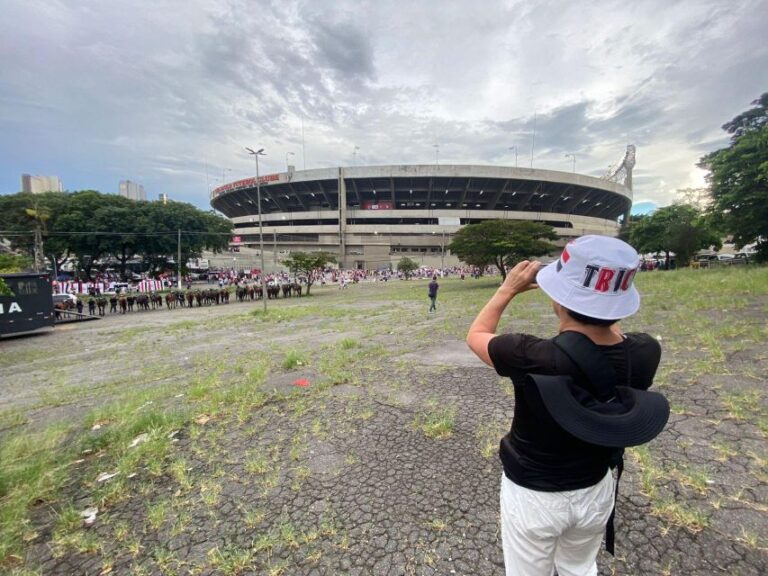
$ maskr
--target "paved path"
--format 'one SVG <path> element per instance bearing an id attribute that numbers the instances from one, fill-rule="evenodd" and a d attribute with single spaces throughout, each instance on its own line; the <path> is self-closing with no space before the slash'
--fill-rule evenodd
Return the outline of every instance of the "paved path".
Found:
<path id="1" fill-rule="evenodd" d="M 390 371 L 368 373 L 361 386 L 342 385 L 317 394 L 311 387 L 295 391 L 308 400 L 307 411 L 297 417 L 288 404 L 268 406 L 244 422 L 209 426 L 196 441 L 184 435 L 175 450 L 186 460 L 196 487 L 179 496 L 179 485 L 168 477 L 153 481 L 151 493 L 129 499 L 108 512 L 109 518 L 91 529 L 108 545 L 100 554 L 67 554 L 57 558 L 42 544 L 37 550 L 45 574 L 98 574 L 109 557 L 113 573 L 228 573 L 223 558 L 255 549 L 242 573 L 308 575 L 504 574 L 498 535 L 498 487 L 501 470 L 495 455 L 483 456 L 484 441 L 505 427 L 513 406 L 507 385 L 490 369 L 478 365 L 454 343 L 451 367 L 437 350 L 422 350 L 423 364 Z M 652 501 L 643 493 L 641 465 L 629 457 L 618 505 L 617 559 L 600 555 L 601 574 L 761 575 L 768 573 L 766 551 L 749 547 L 735 527 L 748 527 L 765 537 L 765 485 L 751 475 L 749 425 L 733 426 L 712 420 L 713 393 L 706 392 L 696 402 L 703 414 L 675 414 L 668 430 L 650 447 L 657 466 L 673 466 L 683 457 L 712 464 L 710 439 L 720 435 L 743 447 L 740 454 L 710 471 L 721 502 L 708 527 L 695 531 L 663 521 L 652 513 Z M 416 416 L 446 406 L 456 411 L 450 438 L 428 438 L 414 423 Z M 691 489 L 671 479 L 654 498 L 697 500 Z M 115 526 L 131 526 L 141 552 L 133 556 L 115 538 Z M 170 512 L 156 529 L 146 511 L 163 503 L 184 511 L 181 519 Z M 270 459 L 268 471 L 254 473 L 246 464 L 256 454 Z M 215 505 L 206 500 L 206 490 L 218 493 Z M 690 392 L 679 386 L 671 401 Z M 146 486 L 147 478 L 136 477 L 137 486 Z M 83 493 L 80 505 L 90 503 Z"/>

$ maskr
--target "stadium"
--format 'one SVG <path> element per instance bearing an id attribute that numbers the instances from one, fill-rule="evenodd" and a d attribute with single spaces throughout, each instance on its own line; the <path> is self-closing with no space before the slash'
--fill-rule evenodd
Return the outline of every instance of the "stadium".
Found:
<path id="1" fill-rule="evenodd" d="M 259 253 L 258 193 L 261 194 L 265 257 L 274 264 L 292 251 L 326 251 L 335 255 L 341 268 L 378 269 L 393 266 L 404 256 L 428 266 L 449 266 L 459 262 L 445 250 L 452 237 L 462 226 L 491 219 L 531 220 L 551 224 L 563 241 L 585 234 L 617 235 L 622 217 L 626 219 L 632 204 L 631 177 L 634 164 L 634 147 L 629 145 L 621 165 L 602 179 L 575 173 L 503 166 L 459 165 L 404 165 L 340 167 L 297 171 L 290 166 L 286 172 L 260 176 L 258 191 L 255 177 L 224 184 L 211 192 L 211 205 L 233 221 L 235 232 L 232 248 L 249 254 Z"/>

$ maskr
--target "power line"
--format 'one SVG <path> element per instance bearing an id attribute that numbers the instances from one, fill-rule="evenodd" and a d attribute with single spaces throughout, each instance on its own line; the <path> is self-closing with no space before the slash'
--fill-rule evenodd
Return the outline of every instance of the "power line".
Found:
<path id="1" fill-rule="evenodd" d="M 157 232 L 152 233 L 136 232 L 114 232 L 92 231 L 73 231 L 71 232 L 50 232 L 42 234 L 45 237 L 59 237 L 87 235 L 94 236 L 125 236 L 148 237 L 171 236 L 176 236 L 179 231 Z M 225 232 L 187 231 L 181 229 L 181 233 L 187 235 L 209 235 L 231 236 L 235 233 Z M 10 237 L 15 236 L 26 236 L 35 235 L 33 230 L 27 232 L 17 231 L 8 231 L 0 230 L 0 236 Z"/>

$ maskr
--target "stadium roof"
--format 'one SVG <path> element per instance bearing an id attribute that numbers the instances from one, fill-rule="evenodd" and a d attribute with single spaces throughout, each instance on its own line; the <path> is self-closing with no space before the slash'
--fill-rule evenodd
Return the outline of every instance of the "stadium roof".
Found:
<path id="1" fill-rule="evenodd" d="M 262 200 L 262 213 L 338 210 L 340 177 L 344 179 L 348 207 L 385 209 L 470 210 L 502 210 L 569 214 L 615 220 L 629 211 L 632 201 L 632 191 L 617 182 L 568 172 L 509 167 L 464 165 L 391 165 L 330 168 L 270 174 L 259 177 Z M 257 212 L 256 177 L 226 184 L 213 190 L 211 201 L 212 206 L 229 217 L 249 216 Z"/>

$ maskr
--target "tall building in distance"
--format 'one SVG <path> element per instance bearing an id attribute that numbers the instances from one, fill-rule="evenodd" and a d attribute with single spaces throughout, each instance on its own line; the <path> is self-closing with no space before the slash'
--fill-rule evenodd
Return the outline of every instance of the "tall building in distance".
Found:
<path id="1" fill-rule="evenodd" d="M 164 204 L 162 205 L 166 205 L 168 203 L 169 199 L 167 194 L 165 193 L 160 193 L 158 196 L 158 200 Z"/>
<path id="2" fill-rule="evenodd" d="M 37 194 L 51 191 L 56 192 L 63 192 L 63 186 L 61 180 L 56 176 L 33 176 L 29 174 L 22 174 L 21 179 L 22 192 Z"/>
<path id="3" fill-rule="evenodd" d="M 119 195 L 132 200 L 139 200 L 146 201 L 146 193 L 143 185 L 127 180 L 125 181 L 120 181 L 119 186 Z"/>

